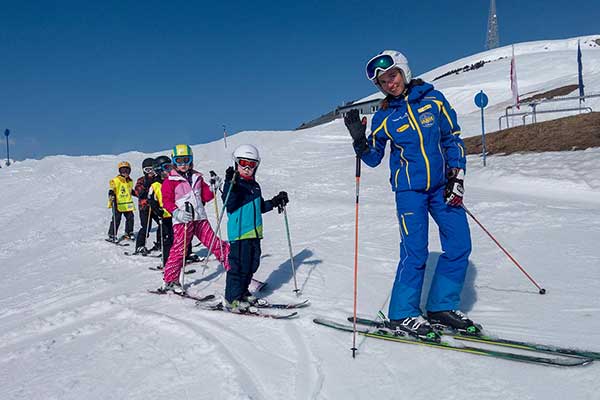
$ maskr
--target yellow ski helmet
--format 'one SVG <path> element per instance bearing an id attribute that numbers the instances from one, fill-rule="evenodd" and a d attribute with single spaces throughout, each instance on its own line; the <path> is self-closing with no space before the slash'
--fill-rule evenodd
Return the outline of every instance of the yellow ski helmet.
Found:
<path id="1" fill-rule="evenodd" d="M 122 168 L 128 168 L 131 172 L 131 166 L 129 162 L 125 161 L 122 161 L 118 163 L 118 169 L 120 170 Z"/>
<path id="2" fill-rule="evenodd" d="M 178 144 L 173 148 L 171 156 L 172 162 L 175 166 L 190 165 L 193 163 L 193 154 L 192 150 L 190 146 L 186 144 Z"/>

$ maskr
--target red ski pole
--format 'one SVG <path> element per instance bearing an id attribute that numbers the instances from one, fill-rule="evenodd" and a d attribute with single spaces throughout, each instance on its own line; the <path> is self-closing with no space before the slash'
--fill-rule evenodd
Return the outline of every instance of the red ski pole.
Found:
<path id="1" fill-rule="evenodd" d="M 546 293 L 546 289 L 542 288 L 509 253 L 494 237 L 477 219 L 466 207 L 463 203 L 462 207 L 465 211 L 483 230 L 494 242 L 507 256 L 521 271 L 539 290 L 539 294 L 542 295 Z"/>

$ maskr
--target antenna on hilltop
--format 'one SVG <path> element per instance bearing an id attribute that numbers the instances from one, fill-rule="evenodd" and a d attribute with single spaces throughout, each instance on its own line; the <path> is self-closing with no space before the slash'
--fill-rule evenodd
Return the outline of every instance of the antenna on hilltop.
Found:
<path id="1" fill-rule="evenodd" d="M 496 11 L 496 0 L 490 0 L 490 6 L 488 18 L 487 34 L 486 39 L 486 49 L 491 49 L 499 47 L 498 21 Z"/>

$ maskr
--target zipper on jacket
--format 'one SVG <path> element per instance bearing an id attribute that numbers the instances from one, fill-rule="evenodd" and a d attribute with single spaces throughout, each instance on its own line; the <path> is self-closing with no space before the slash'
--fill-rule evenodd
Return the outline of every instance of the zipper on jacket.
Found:
<path id="1" fill-rule="evenodd" d="M 415 126 L 420 140 L 420 146 L 421 150 L 425 163 L 426 170 L 427 182 L 425 190 L 429 190 L 431 178 L 430 177 L 430 166 L 428 158 L 425 151 L 424 144 L 424 138 L 420 128 L 411 108 L 407 98 L 405 99 L 407 107 L 409 114 L 409 119 L 411 119 Z"/>
<path id="2" fill-rule="evenodd" d="M 409 188 L 410 189 L 412 189 L 411 185 L 411 181 L 408 168 L 409 167 L 409 163 L 407 159 L 405 157 L 403 153 L 404 153 L 404 148 L 401 146 L 397 144 L 392 141 L 395 147 L 400 149 L 401 166 L 404 167 L 403 162 L 405 163 L 405 171 Z M 396 187 L 398 186 L 397 183 L 397 173 L 396 176 Z"/>
<path id="3" fill-rule="evenodd" d="M 257 239 L 259 239 L 259 234 L 257 229 L 256 204 L 256 200 L 255 198 L 252 202 L 254 211 L 253 213 L 254 221 L 254 228 L 255 234 Z"/>
<path id="4" fill-rule="evenodd" d="M 445 178 L 446 174 L 446 168 L 445 157 L 441 147 L 441 137 L 439 141 L 438 139 L 438 149 L 440 153 L 442 160 L 442 179 Z"/>

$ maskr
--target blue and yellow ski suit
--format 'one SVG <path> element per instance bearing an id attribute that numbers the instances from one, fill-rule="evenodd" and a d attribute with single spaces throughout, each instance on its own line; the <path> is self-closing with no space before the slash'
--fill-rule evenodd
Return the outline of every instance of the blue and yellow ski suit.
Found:
<path id="1" fill-rule="evenodd" d="M 379 165 L 384 156 L 386 144 L 390 142 L 391 153 L 389 159 L 391 188 L 395 192 L 397 213 L 401 233 L 400 258 L 390 300 L 389 319 L 399 319 L 421 315 L 420 300 L 428 252 L 428 213 L 432 216 L 439 227 L 440 237 L 443 253 L 439 258 L 427 300 L 426 311 L 458 310 L 471 248 L 470 233 L 464 209 L 447 205 L 444 200 L 444 191 L 447 181 L 446 174 L 447 168 L 460 168 L 464 170 L 466 165 L 465 150 L 455 112 L 441 93 L 428 83 L 413 80 L 405 95 L 395 98 L 388 98 L 388 108 L 377 111 L 372 120 L 371 134 L 368 138 L 368 148 L 360 156 L 363 162 L 371 167 Z"/>

